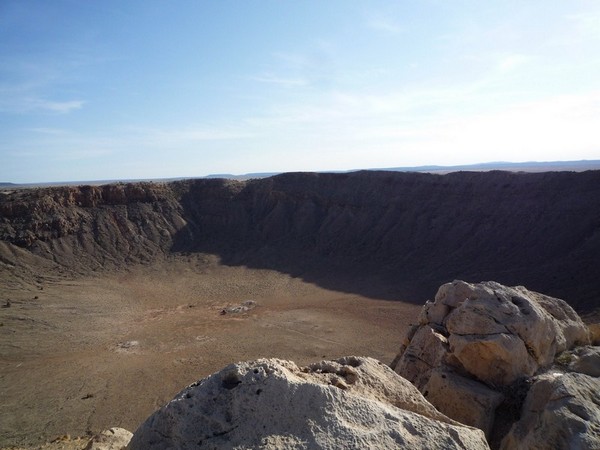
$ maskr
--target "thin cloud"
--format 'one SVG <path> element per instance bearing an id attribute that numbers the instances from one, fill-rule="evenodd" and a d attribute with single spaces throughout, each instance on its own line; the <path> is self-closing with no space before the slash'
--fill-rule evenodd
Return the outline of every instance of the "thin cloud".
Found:
<path id="1" fill-rule="evenodd" d="M 182 145 L 198 143 L 208 141 L 218 141 L 235 140 L 253 137 L 253 133 L 234 124 L 229 126 L 212 126 L 201 125 L 178 128 L 164 128 L 160 129 L 152 128 L 129 127 L 124 129 L 120 132 L 120 140 L 128 145 L 160 147 L 171 147 L 175 145 Z"/>
<path id="2" fill-rule="evenodd" d="M 575 147 L 591 156 L 596 152 L 598 143 L 596 130 L 600 111 L 600 91 L 592 91 L 570 96 L 551 96 L 535 101 L 519 101 L 490 108 L 485 101 L 492 93 L 470 89 L 469 85 L 452 89 L 434 89 L 414 90 L 377 95 L 336 92 L 316 98 L 302 105 L 294 104 L 280 105 L 261 117 L 248 118 L 245 122 L 247 129 L 255 131 L 258 138 L 268 136 L 270 140 L 293 151 L 303 148 L 304 153 L 318 155 L 343 149 L 355 151 L 357 160 L 364 160 L 364 152 L 368 150 L 370 162 L 379 166 L 392 165 L 401 160 L 406 164 L 445 163 L 463 163 L 482 160 L 519 160 L 525 153 L 529 159 L 565 159 L 565 149 Z M 305 149 L 307 142 L 315 148 Z M 302 139 L 289 139 L 300 134 Z"/>
<path id="3" fill-rule="evenodd" d="M 367 27 L 374 30 L 385 33 L 390 34 L 398 34 L 404 31 L 403 27 L 402 27 L 393 21 L 388 18 L 380 17 L 375 17 L 367 20 Z"/>
<path id="4" fill-rule="evenodd" d="M 30 56 L 13 56 L 11 60 L 0 63 L 0 72 L 9 75 L 0 84 L 0 112 L 21 114 L 40 112 L 66 114 L 81 109 L 86 101 L 77 98 L 65 99 L 56 98 L 55 86 L 74 81 L 77 67 L 86 64 L 78 59 L 69 59 L 58 62 L 51 61 L 48 56 L 39 57 L 40 62 Z"/>
<path id="5" fill-rule="evenodd" d="M 585 38 L 600 39 L 600 11 L 590 12 L 567 15 L 566 18 L 574 23 L 580 36 Z"/>
<path id="6" fill-rule="evenodd" d="M 284 63 L 289 67 L 297 69 L 306 67 L 312 65 L 310 60 L 311 59 L 302 54 L 289 52 L 273 52 L 272 56 Z"/>
<path id="7" fill-rule="evenodd" d="M 497 64 L 497 68 L 502 72 L 508 72 L 513 70 L 527 63 L 531 58 L 528 56 L 521 54 L 513 54 L 509 55 L 502 56 L 499 60 Z"/>
<path id="8" fill-rule="evenodd" d="M 598 144 L 597 135 L 598 111 L 600 107 L 600 90 L 579 95 L 549 97 L 540 101 L 516 104 L 500 111 L 488 114 L 467 116 L 445 121 L 433 128 L 441 138 L 437 144 L 442 146 L 448 150 L 463 154 L 464 159 L 472 158 L 480 152 L 486 155 L 487 160 L 502 158 L 515 161 L 521 160 L 523 154 L 527 154 L 528 159 L 548 160 L 564 158 L 565 149 L 577 148 L 580 153 L 587 152 L 590 157 L 597 153 Z"/>
<path id="9" fill-rule="evenodd" d="M 67 130 L 55 128 L 41 127 L 38 127 L 34 128 L 28 128 L 23 131 L 25 131 L 42 134 L 42 135 L 63 136 L 68 134 L 69 132 Z"/>
<path id="10" fill-rule="evenodd" d="M 75 110 L 81 109 L 85 102 L 81 100 L 63 101 L 52 101 L 37 99 L 32 102 L 33 109 L 37 109 L 49 111 L 58 113 L 63 114 L 69 113 Z"/>
<path id="11" fill-rule="evenodd" d="M 264 75 L 252 77 L 253 80 L 263 83 L 278 85 L 284 87 L 295 87 L 306 86 L 310 83 L 306 79 L 298 77 L 295 78 L 291 77 L 281 77 L 276 75 L 270 74 L 264 74 Z"/>
<path id="12" fill-rule="evenodd" d="M 271 55 L 275 58 L 272 64 L 264 74 L 256 78 L 260 81 L 290 87 L 307 86 L 322 87 L 335 83 L 336 77 L 336 53 L 335 46 L 329 42 L 324 40 L 315 40 L 305 53 L 283 52 L 276 52 Z M 279 74 L 285 74 L 285 76 L 277 75 Z"/>
<path id="13" fill-rule="evenodd" d="M 26 94 L 21 95 L 17 92 L 13 92 L 12 95 L 6 95 L 0 102 L 0 112 L 21 114 L 25 113 L 40 112 L 48 112 L 60 114 L 66 114 L 81 109 L 86 102 L 82 100 L 54 101 L 48 100 Z"/>

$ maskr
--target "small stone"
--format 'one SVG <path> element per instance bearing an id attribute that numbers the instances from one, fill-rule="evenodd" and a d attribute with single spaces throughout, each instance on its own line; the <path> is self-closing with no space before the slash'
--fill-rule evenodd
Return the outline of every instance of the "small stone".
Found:
<path id="1" fill-rule="evenodd" d="M 95 436 L 89 441 L 84 450 L 122 450 L 126 448 L 132 436 L 132 433 L 122 428 L 114 427 L 107 430 L 105 430 Z"/>

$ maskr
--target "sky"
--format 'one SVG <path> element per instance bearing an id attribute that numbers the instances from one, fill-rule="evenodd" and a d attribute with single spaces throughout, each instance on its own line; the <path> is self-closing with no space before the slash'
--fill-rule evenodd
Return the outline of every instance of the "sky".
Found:
<path id="1" fill-rule="evenodd" d="M 265 172 L 342 170 L 430 165 L 453 165 L 500 161 L 558 161 L 600 159 L 600 0 L 397 0 L 237 0 L 0 0 L 0 181 L 17 183 L 187 177 L 220 173 L 239 174 Z"/>

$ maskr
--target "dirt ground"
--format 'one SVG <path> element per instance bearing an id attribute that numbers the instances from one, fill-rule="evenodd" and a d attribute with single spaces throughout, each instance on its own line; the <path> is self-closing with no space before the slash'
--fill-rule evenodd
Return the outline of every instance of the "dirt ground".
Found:
<path id="1" fill-rule="evenodd" d="M 406 325 L 416 320 L 420 306 L 408 303 L 367 298 L 356 294 L 335 292 L 276 271 L 223 266 L 211 255 L 185 260 L 181 259 L 92 278 L 71 279 L 42 277 L 24 289 L 7 288 L 7 283 L 0 283 L 0 373 L 0 447 L 18 446 L 39 449 L 46 442 L 55 440 L 55 445 L 42 448 L 83 448 L 85 440 L 70 440 L 62 436 L 85 436 L 118 425 L 133 432 L 145 418 L 187 385 L 212 373 L 233 362 L 264 357 L 291 359 L 301 364 L 348 355 L 367 355 L 388 363 L 393 359 Z M 249 301 L 256 302 L 255 307 L 245 312 L 221 312 Z"/>

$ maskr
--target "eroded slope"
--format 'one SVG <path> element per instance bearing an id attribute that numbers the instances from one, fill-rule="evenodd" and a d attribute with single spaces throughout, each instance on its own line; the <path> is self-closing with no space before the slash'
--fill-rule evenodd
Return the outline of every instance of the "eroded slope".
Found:
<path id="1" fill-rule="evenodd" d="M 493 279 L 510 285 L 521 284 L 567 299 L 582 313 L 599 306 L 600 290 L 600 171 L 581 172 L 518 173 L 498 172 L 461 172 L 442 175 L 384 172 L 360 172 L 348 174 L 286 174 L 259 180 L 239 181 L 203 179 L 169 183 L 142 183 L 21 190 L 0 196 L 0 260 L 4 271 L 10 271 L 12 280 L 50 269 L 81 272 L 122 267 L 140 262 L 148 264 L 167 255 L 194 252 L 218 254 L 226 264 L 243 264 L 291 273 L 319 283 L 324 270 L 347 274 L 336 282 L 327 277 L 330 288 L 354 292 L 356 277 L 386 277 L 399 287 L 392 292 L 362 292 L 386 298 L 411 298 L 420 303 L 441 283 L 458 278 L 474 281 Z"/>

